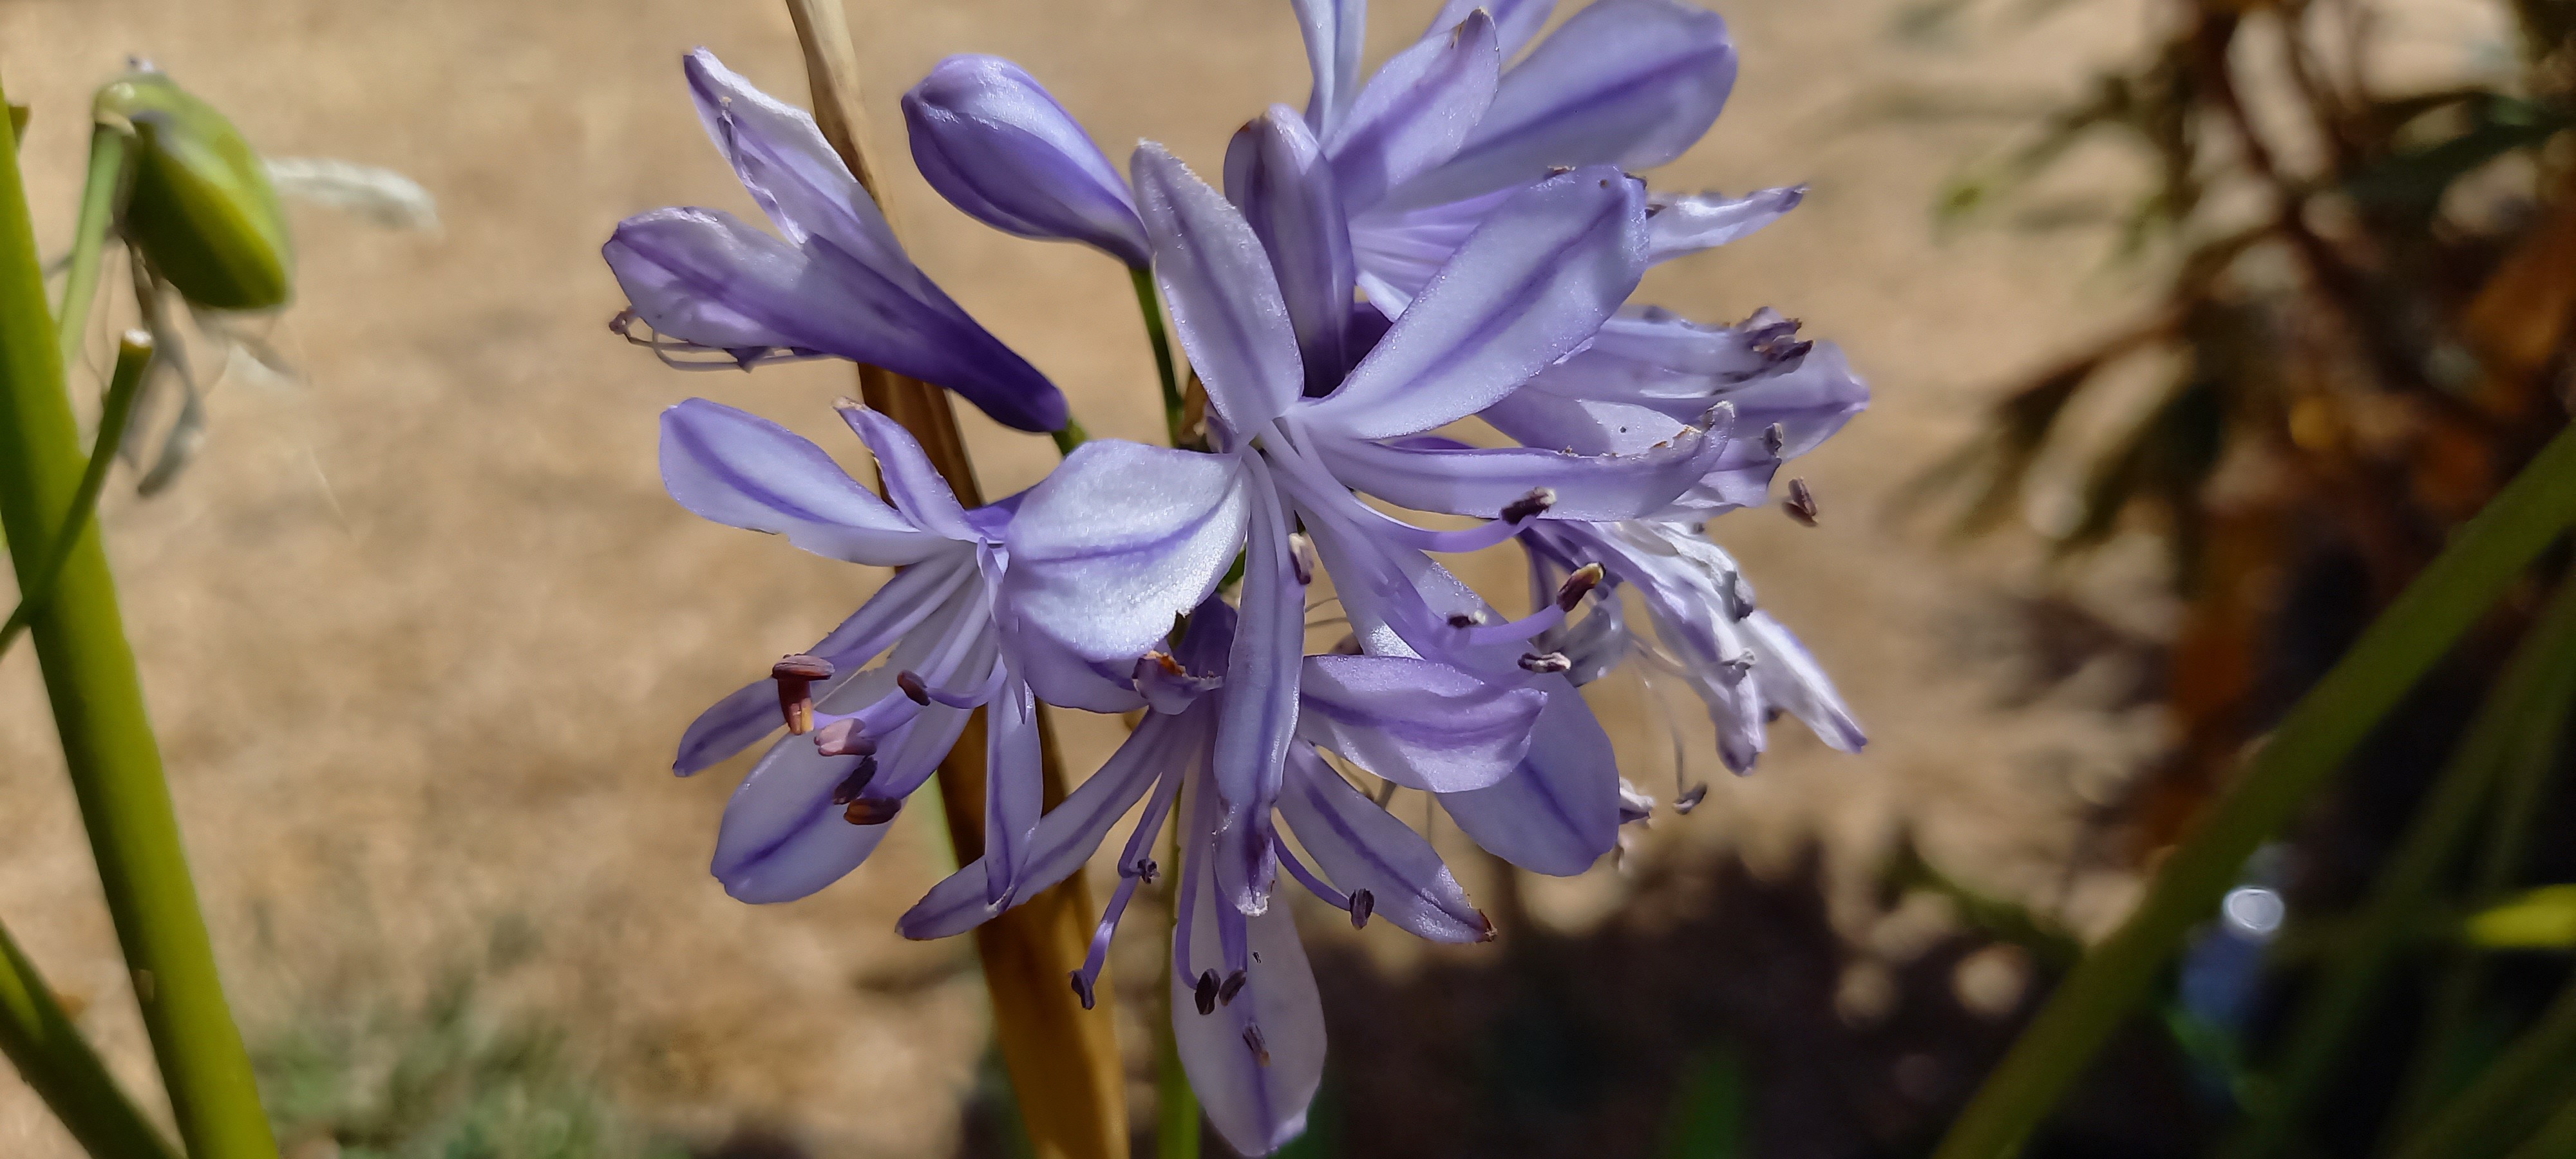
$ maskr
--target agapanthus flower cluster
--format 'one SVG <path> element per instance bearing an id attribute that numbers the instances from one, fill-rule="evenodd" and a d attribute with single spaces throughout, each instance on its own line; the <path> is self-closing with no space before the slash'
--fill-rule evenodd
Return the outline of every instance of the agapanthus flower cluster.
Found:
<path id="1" fill-rule="evenodd" d="M 851 562 L 900 570 L 844 624 L 710 709 L 685 733 L 676 769 L 695 773 L 785 728 L 727 806 L 713 872 L 739 899 L 782 902 L 818 891 L 861 863 L 981 707 L 989 730 L 984 855 L 935 887 L 900 922 L 913 938 L 961 933 L 1076 872 L 1140 800 L 1089 960 L 1071 982 L 1089 1003 L 1113 929 L 1144 882 L 1167 818 L 1179 833 L 1171 978 L 1179 1049 L 1211 1121 L 1240 1152 L 1268 1153 L 1299 1133 L 1324 1060 L 1320 1002 L 1278 887 L 1283 875 L 1324 904 L 1444 942 L 1494 935 L 1428 841 L 1384 807 L 1395 788 L 1425 792 L 1481 847 L 1529 871 L 1570 876 L 1592 867 L 1653 804 L 1618 774 L 1610 740 L 1578 688 L 1625 666 L 1683 682 L 1706 703 L 1727 768 L 1750 770 L 1783 712 L 1846 752 L 1864 739 L 1830 682 L 1701 525 L 1769 497 L 1775 473 L 1867 405 L 1840 353 L 1767 309 L 1738 325 L 1711 325 L 1629 300 L 1648 267 L 1758 230 L 1798 203 L 1794 186 L 1735 197 L 1652 193 L 1633 173 L 1673 160 L 1709 129 L 1734 82 L 1735 51 L 1719 16 L 1677 0 L 1595 0 L 1534 45 L 1553 0 L 1451 1 L 1425 35 L 1361 78 L 1362 3 L 1299 0 L 1314 89 L 1303 111 L 1275 105 L 1241 127 L 1214 186 L 1155 143 L 1140 144 L 1122 175 L 1066 110 L 1017 64 L 978 55 L 945 60 L 903 100 L 914 162 L 951 204 L 999 230 L 1089 245 L 1153 279 L 1205 398 L 1204 424 L 1165 448 L 1107 439 L 1081 443 L 1035 488 L 967 510 L 902 427 L 853 402 L 841 413 L 878 461 L 883 494 L 848 477 L 823 450 L 766 419 L 697 399 L 665 412 L 661 456 L 668 490 L 695 513 Z M 840 356 L 951 388 L 1006 426 L 1062 430 L 1067 403 L 1050 381 L 966 315 L 911 260 L 808 116 L 759 92 L 701 50 L 685 66 L 702 121 L 777 233 L 708 209 L 664 209 L 622 222 L 605 252 L 632 305 L 618 330 L 680 366 Z M 1041 808 L 1037 704 L 1141 716 L 1124 746 L 1052 811 Z M 1434 558 L 1517 543 L 1527 555 L 1532 613 L 1505 615 Z M 1312 612 L 1330 602 L 1350 628 L 1335 648 L 1307 651 Z M 1436 432 L 1475 418 L 1516 445 L 1476 447 Z M 1473 517 L 1465 529 L 1425 527 L 1387 509 Z M 1786 505 L 1813 517 L 1803 485 Z"/>

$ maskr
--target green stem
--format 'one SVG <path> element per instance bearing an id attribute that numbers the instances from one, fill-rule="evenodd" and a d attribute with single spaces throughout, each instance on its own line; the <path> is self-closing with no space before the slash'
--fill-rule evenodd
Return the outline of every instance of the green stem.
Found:
<path id="1" fill-rule="evenodd" d="M 177 1159 L 177 1155 L 115 1080 L 81 1035 L 50 989 L 6 931 L 0 927 L 0 1048 L 87 1153 L 96 1156 Z"/>
<path id="2" fill-rule="evenodd" d="M 2394 706 L 2576 516 L 2576 426 L 2560 432 L 2503 491 L 2466 525 L 2290 713 L 2260 749 L 2238 784 L 2213 805 L 2192 836 L 2168 857 L 2133 915 L 2069 974 L 1954 1124 L 1934 1159 L 1984 1159 L 2012 1155 L 2151 987 L 2189 931 L 2207 918 L 2255 849 L 2286 822 Z"/>
<path id="3" fill-rule="evenodd" d="M 1068 417 L 1065 427 L 1051 433 L 1051 437 L 1058 449 L 1060 456 L 1068 456 L 1078 447 L 1089 439 L 1087 432 L 1079 423 Z"/>
<path id="4" fill-rule="evenodd" d="M 1156 1159 L 1199 1159 L 1201 1152 L 1201 1111 L 1178 1052 L 1173 1022 L 1172 954 L 1163 954 L 1165 978 L 1155 1034 L 1157 1108 Z M 1174 914 L 1177 918 L 1179 876 L 1183 866 L 1178 809 L 1173 810 L 1171 837 L 1166 863 Z"/>
<path id="5" fill-rule="evenodd" d="M 2553 1095 L 2552 1086 L 2564 1087 L 2576 1058 L 2576 980 L 2564 986 L 2537 1023 L 2490 1065 L 2475 1083 L 2445 1106 L 2394 1153 L 2395 1159 L 2441 1159 L 2445 1157 L 2495 1153 L 2479 1146 L 2489 1132 L 2520 1119 L 2516 1112 Z"/>
<path id="6" fill-rule="evenodd" d="M 153 353 L 152 339 L 141 331 L 128 331 L 121 340 L 119 354 L 90 454 L 79 487 L 35 587 L 22 591 L 20 601 L 4 625 L 0 623 L 0 656 L 4 656 L 34 616 L 45 605 L 79 535 L 87 529 L 115 457 Z"/>
<path id="7" fill-rule="evenodd" d="M 1186 436 L 1186 409 L 1171 348 L 1150 269 L 1134 266 L 1131 276 L 1140 309 L 1155 359 L 1168 434 L 1173 446 L 1182 447 L 1191 442 Z"/>
<path id="8" fill-rule="evenodd" d="M 2512 751 L 2503 758 L 2502 784 L 2489 811 L 2490 829 L 2472 873 L 2467 895 L 2472 905 L 2485 905 L 2504 895 L 2529 858 L 2553 770 L 2557 767 L 2571 709 L 2576 709 L 2576 681 L 2570 681 L 2528 707 L 2532 717 Z M 2400 1090 L 2393 1126 L 2402 1131 L 2417 1125 L 2443 1092 L 2451 1060 L 2459 1056 L 2486 966 L 2484 957 L 2470 947 L 2453 947 L 2445 954 L 2432 985 L 2422 1041 Z M 2576 575 L 2562 580 L 2562 589 L 2576 588 Z"/>
<path id="9" fill-rule="evenodd" d="M 94 526 L 75 538 L 51 597 L 30 625 L 66 761 L 110 909 L 183 1142 L 193 1159 L 275 1159 L 277 1151 L 238 1031 L 227 1007 L 186 863 L 175 815 L 104 552 Z M 63 513 L 70 510 L 82 471 L 77 427 L 63 386 L 62 368 L 19 170 L 14 153 L 0 157 L 0 520 L 22 592 L 40 589 Z"/>
<path id="10" fill-rule="evenodd" d="M 2549 1118 L 2536 1135 L 2509 1155 L 2508 1159 L 2563 1159 L 2576 1154 L 2576 1100 L 2570 1100 Z"/>
<path id="11" fill-rule="evenodd" d="M 115 205 L 122 182 L 130 138 L 123 129 L 102 123 L 93 127 L 87 178 L 83 189 L 57 330 L 61 364 L 67 368 L 79 362 L 87 320 L 96 295 L 105 244 L 113 224 Z"/>
<path id="12" fill-rule="evenodd" d="M 2359 921 L 2340 942 L 2295 1018 L 2271 1096 L 2261 1102 L 2231 1152 L 2241 1156 L 2279 1155 L 2312 1101 L 2348 1058 L 2352 1036 L 2382 991 L 2397 956 L 2477 822 L 2500 777 L 2532 733 L 2554 735 L 2563 728 L 2571 697 L 2576 697 L 2576 581 L 2565 582 L 2508 662 L 2376 882 Z"/>

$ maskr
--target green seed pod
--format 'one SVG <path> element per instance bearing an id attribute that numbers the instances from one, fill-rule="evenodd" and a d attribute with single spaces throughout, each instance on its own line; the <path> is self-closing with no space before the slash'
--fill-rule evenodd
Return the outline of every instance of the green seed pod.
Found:
<path id="1" fill-rule="evenodd" d="M 93 106 L 102 122 L 127 122 L 133 127 L 135 155 L 124 218 L 124 235 L 191 305 L 235 312 L 283 307 L 292 297 L 293 254 L 282 210 L 263 163 L 226 117 L 158 72 L 147 68 L 129 72 L 101 88 Z"/>

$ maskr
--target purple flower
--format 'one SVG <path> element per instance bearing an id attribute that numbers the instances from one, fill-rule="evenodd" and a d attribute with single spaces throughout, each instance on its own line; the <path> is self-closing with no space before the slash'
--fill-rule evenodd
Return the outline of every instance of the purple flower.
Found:
<path id="1" fill-rule="evenodd" d="M 1508 623 L 1445 592 L 1418 592 L 1407 576 L 1435 567 L 1423 551 L 1468 551 L 1502 542 L 1539 515 L 1615 519 L 1657 512 L 1715 467 L 1724 442 L 1691 434 L 1664 448 L 1620 457 L 1417 445 L 1408 437 L 1482 410 L 1587 340 L 1633 288 L 1646 263 L 1643 192 L 1615 169 L 1579 169 L 1533 185 L 1502 203 L 1382 336 L 1358 327 L 1333 344 L 1328 328 L 1354 322 L 1352 303 L 1325 278 L 1281 277 L 1263 234 L 1289 258 L 1346 240 L 1306 214 L 1330 203 L 1301 118 L 1281 108 L 1259 122 L 1231 168 L 1257 224 L 1154 144 L 1139 149 L 1132 167 L 1158 279 L 1182 340 L 1210 393 L 1212 455 L 1101 441 L 1084 445 L 1028 496 L 1006 534 L 1012 564 L 1001 591 L 1002 629 L 1043 698 L 1103 712 L 1141 704 L 1134 659 L 1155 649 L 1174 618 L 1210 595 L 1240 548 L 1245 565 L 1240 624 L 1224 666 L 1226 697 L 1212 728 L 1217 787 L 1228 808 L 1219 880 L 1238 909 L 1259 913 L 1270 885 L 1259 852 L 1298 727 L 1308 564 L 1289 532 L 1302 522 L 1347 601 L 1356 585 L 1376 585 L 1366 600 L 1388 629 L 1386 641 L 1362 640 L 1371 654 L 1446 663 L 1498 688 L 1556 690 L 1530 748 L 1510 763 L 1476 766 L 1493 780 L 1424 779 L 1488 847 L 1548 873 L 1577 873 L 1611 845 L 1617 805 L 1606 740 L 1567 683 L 1519 664 L 1532 637 L 1565 621 L 1581 593 Z M 1435 532 L 1393 519 L 1358 501 L 1355 488 L 1419 509 L 1481 514 L 1492 522 L 1467 531 Z M 1543 817 L 1515 817 L 1506 799 L 1547 801 Z M 1305 268 L 1335 269 L 1330 255 Z"/>
<path id="2" fill-rule="evenodd" d="M 998 421 L 1025 431 L 1055 431 L 1068 421 L 1064 398 L 1042 375 L 964 313 L 905 256 L 878 209 L 803 111 L 769 98 L 701 48 L 683 62 L 693 96 L 710 137 L 784 240 L 720 210 L 670 207 L 621 221 L 602 252 L 650 336 L 635 338 L 678 366 L 733 365 L 830 356 L 870 363 L 954 390 Z M 673 352 L 712 352 L 723 356 L 711 362 L 675 359 Z"/>
<path id="3" fill-rule="evenodd" d="M 996 56 L 962 55 L 946 58 L 902 99 L 912 152 L 921 174 L 952 204 L 996 229 L 1031 238 L 1078 241 L 1101 250 L 1134 268 L 1151 261 L 1142 226 L 1124 180 L 1065 108 L 1018 65 Z"/>
<path id="4" fill-rule="evenodd" d="M 891 506 L 844 473 L 819 447 L 772 422 L 705 400 L 689 400 L 663 414 L 661 460 L 666 488 L 684 507 L 717 523 L 783 535 L 807 551 L 850 562 L 903 569 L 828 637 L 707 709 L 681 740 L 675 770 L 685 776 L 726 759 L 780 728 L 782 703 L 809 702 L 789 710 L 791 734 L 772 745 L 729 801 L 719 834 L 712 872 L 741 901 L 774 902 L 804 897 L 851 871 L 874 850 L 905 798 L 936 770 L 978 705 L 989 705 L 986 845 L 994 870 L 982 884 L 992 905 L 1008 904 L 1041 808 L 1041 779 L 1033 697 L 993 630 L 993 594 L 1008 565 L 999 535 L 1010 517 L 1008 503 L 964 510 L 911 436 L 889 419 L 854 403 L 842 403 L 841 415 L 876 455 Z"/>
<path id="5" fill-rule="evenodd" d="M 1574 662 L 1577 678 L 1591 680 L 1631 654 L 1643 658 L 1656 669 L 1679 676 L 1702 699 L 1716 728 L 1720 760 L 1736 773 L 1749 772 L 1766 746 L 1766 722 L 1781 712 L 1797 716 L 1832 749 L 1858 753 L 1867 739 L 1825 673 L 1794 635 L 1759 608 L 1735 561 L 1685 520 L 1635 520 L 1613 524 L 1543 521 L 1524 533 L 1535 584 L 1549 584 L 1584 563 L 1600 563 L 1610 585 L 1635 588 L 1655 628 L 1653 640 L 1630 632 L 1620 618 L 1595 615 L 1557 644 Z"/>
<path id="6" fill-rule="evenodd" d="M 1296 738 L 1285 749 L 1281 785 L 1256 827 L 1224 795 L 1217 737 L 1237 689 L 1216 676 L 1240 645 L 1234 609 L 1211 599 L 1194 609 L 1171 659 L 1178 698 L 1145 718 L 1107 763 L 1038 824 L 1022 880 L 1023 897 L 1079 871 L 1116 821 L 1140 800 L 1147 801 L 1118 861 L 1119 882 L 1073 984 L 1088 1006 L 1113 933 L 1139 886 L 1159 874 L 1152 847 L 1168 812 L 1179 809 L 1182 858 L 1172 950 L 1172 1015 L 1179 1052 L 1210 1121 L 1241 1154 L 1266 1154 L 1299 1135 L 1321 1074 L 1326 1044 L 1320 1002 L 1291 917 L 1282 905 L 1246 910 L 1232 903 L 1234 863 L 1247 831 L 1260 833 L 1253 854 L 1267 872 L 1282 867 L 1323 902 L 1349 912 L 1356 926 L 1378 915 L 1427 940 L 1464 943 L 1491 939 L 1494 931 L 1426 840 L 1344 779 L 1317 751 L 1326 748 L 1388 783 L 1418 788 L 1446 778 L 1493 782 L 1521 757 L 1545 699 L 1534 690 L 1496 688 L 1441 665 L 1413 659 L 1360 656 L 1308 656 Z M 981 861 L 940 882 L 899 924 L 905 936 L 923 938 L 962 933 L 1004 909 L 986 902 Z M 1314 864 L 1269 835 L 1281 822 Z"/>

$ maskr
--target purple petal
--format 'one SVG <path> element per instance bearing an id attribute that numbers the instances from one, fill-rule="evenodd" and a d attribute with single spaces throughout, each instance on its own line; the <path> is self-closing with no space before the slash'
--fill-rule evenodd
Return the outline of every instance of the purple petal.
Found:
<path id="1" fill-rule="evenodd" d="M 684 69 L 703 125 L 756 202 L 790 241 L 802 247 L 810 238 L 823 238 L 851 257 L 888 275 L 905 291 L 919 294 L 929 283 L 903 252 L 879 210 L 822 135 L 809 113 L 774 99 L 725 67 L 712 53 L 700 48 L 684 59 Z"/>
<path id="2" fill-rule="evenodd" d="M 1722 19 L 1710 11 L 1672 0 L 1601 0 L 1579 11 L 1501 78 L 1494 101 L 1466 144 L 1449 163 L 1407 185 L 1396 197 L 1406 205 L 1429 205 L 1536 180 L 1554 167 L 1609 164 L 1634 172 L 1670 162 L 1705 134 L 1716 118 L 1735 79 L 1737 56 Z"/>
<path id="3" fill-rule="evenodd" d="M 988 869 L 987 900 L 1004 907 L 1018 890 L 1018 875 L 1029 854 L 1032 838 L 1043 810 L 1041 755 L 1035 703 L 1026 683 L 1007 679 L 999 696 L 986 706 L 987 740 L 985 851 L 982 860 Z"/>
<path id="4" fill-rule="evenodd" d="M 1166 773 L 1186 760 L 1191 747 L 1206 743 L 1203 716 L 1176 717 L 1156 714 L 1147 716 L 1105 764 L 1042 818 L 1028 844 L 1028 855 L 1014 891 L 1014 901 L 1023 901 L 1080 871 L 1111 826 Z M 904 938 L 927 939 L 963 933 L 995 915 L 988 896 L 988 872 L 982 858 L 934 886 L 897 924 Z"/>
<path id="5" fill-rule="evenodd" d="M 1354 440 L 1318 440 L 1318 452 L 1335 476 L 1353 488 L 1411 509 L 1490 517 L 1541 485 L 1557 491 L 1547 518 L 1597 520 L 1632 518 L 1658 511 L 1722 463 L 1729 441 L 1703 434 L 1677 438 L 1669 447 L 1623 456 L 1570 454 L 1525 448 L 1429 449 Z"/>
<path id="6" fill-rule="evenodd" d="M 786 736 L 772 746 L 731 798 L 724 814 L 711 870 L 735 899 L 757 904 L 797 900 L 820 890 L 858 866 L 883 840 L 887 825 L 855 826 L 842 819 L 843 807 L 831 803 L 835 788 L 857 767 L 860 757 L 822 757 L 809 737 Z"/>
<path id="7" fill-rule="evenodd" d="M 1615 754 L 1606 734 L 1579 693 L 1560 675 L 1534 682 L 1549 695 L 1528 753 L 1512 774 L 1491 787 L 1439 797 L 1444 808 L 1481 847 L 1525 869 L 1561 877 L 1580 874 L 1616 845 L 1619 801 Z"/>
<path id="8" fill-rule="evenodd" d="M 1303 394 L 1320 396 L 1336 386 L 1355 360 L 1347 344 L 1354 300 L 1356 271 L 1341 196 L 1334 187 L 1334 173 L 1304 122 L 1286 106 L 1275 106 L 1265 115 L 1247 124 L 1231 141 L 1227 156 L 1227 191 L 1262 244 L 1272 267 L 1297 340 L 1303 375 Z"/>
<path id="9" fill-rule="evenodd" d="M 660 459 L 665 486 L 676 500 L 701 517 L 731 526 L 786 535 L 797 546 L 824 556 L 880 566 L 898 566 L 916 562 L 951 545 L 942 538 L 919 530 L 847 474 L 815 444 L 764 418 L 702 399 L 690 399 L 668 409 L 663 414 Z"/>
<path id="10" fill-rule="evenodd" d="M 1235 457 L 1191 453 L 1105 439 L 1083 444 L 1024 498 L 1005 535 L 1011 560 L 999 596 L 1005 631 L 1015 640 L 1041 640 L 1108 675 L 1132 674 L 1135 658 L 1161 647 L 1177 616 L 1195 607 L 1214 590 L 1242 544 L 1248 515 L 1241 470 Z M 1049 670 L 1033 664 L 1027 673 L 1042 699 L 1078 707 L 1084 693 L 1051 685 Z"/>
<path id="11" fill-rule="evenodd" d="M 913 157 L 925 178 L 955 206 L 993 227 L 1025 237 L 1083 242 L 1139 269 L 1150 263 L 1150 252 L 1126 183 L 1069 112 L 1017 64 L 999 57 L 962 54 L 945 59 L 902 99 Z"/>
<path id="12" fill-rule="evenodd" d="M 913 275 L 863 264 L 825 243 L 796 250 L 724 212 L 673 207 L 622 221 L 601 251 L 638 314 L 661 335 L 741 355 L 780 346 L 825 353 L 883 366 L 956 390 L 1000 422 L 1027 430 L 1054 430 L 1064 423 L 1065 403 L 1055 387 L 925 280 L 917 292 L 897 283 Z"/>
<path id="13" fill-rule="evenodd" d="M 1798 205 L 1806 193 L 1805 185 L 1760 190 L 1741 198 L 1729 199 L 1713 193 L 1654 199 L 1654 211 L 1649 219 L 1649 261 L 1657 263 L 1736 240 L 1764 228 Z"/>
<path id="14" fill-rule="evenodd" d="M 1301 421 L 1360 438 L 1392 437 L 1427 430 L 1483 409 L 1588 339 L 1635 288 L 1645 268 L 1642 186 L 1612 169 L 1595 167 L 1569 172 L 1526 189 L 1506 202 L 1475 232 L 1333 395 L 1301 409 Z"/>
<path id="15" fill-rule="evenodd" d="M 1280 812 L 1301 844 L 1335 886 L 1347 894 L 1366 889 L 1372 895 L 1376 914 L 1427 940 L 1457 943 L 1484 941 L 1492 930 L 1427 840 L 1348 784 L 1310 749 L 1300 746 L 1290 757 L 1290 772 L 1279 803 Z"/>
<path id="16" fill-rule="evenodd" d="M 1259 458 L 1245 460 L 1253 476 L 1245 555 L 1246 569 L 1213 749 L 1212 772 L 1225 800 L 1246 815 L 1263 819 L 1277 793 L 1285 754 L 1297 723 L 1297 698 L 1304 638 L 1304 588 L 1297 581 L 1290 561 L 1286 517 Z"/>
<path id="17" fill-rule="evenodd" d="M 1352 215 L 1351 227 L 1354 250 L 1361 269 L 1361 287 L 1368 296 L 1368 303 L 1390 318 L 1397 315 L 1432 279 L 1491 213 L 1519 190 L 1507 189 L 1474 198 L 1424 207 L 1397 209 L 1384 205 Z"/>
<path id="18" fill-rule="evenodd" d="M 1423 34 L 1426 39 L 1446 33 L 1479 9 L 1488 12 L 1496 30 L 1500 57 L 1507 63 L 1536 37 L 1555 8 L 1555 0 L 1447 0 Z"/>
<path id="19" fill-rule="evenodd" d="M 1411 788 L 1439 792 L 1458 792 L 1489 786 L 1508 774 L 1528 752 L 1530 732 L 1547 700 L 1535 689 L 1489 683 L 1444 664 L 1404 657 L 1322 655 L 1305 657 L 1297 735 L 1305 741 L 1332 750 L 1368 772 Z"/>
<path id="20" fill-rule="evenodd" d="M 1210 402 L 1233 430 L 1248 435 L 1285 410 L 1302 392 L 1304 379 L 1295 332 L 1275 274 L 1256 234 L 1241 213 L 1161 146 L 1148 141 L 1138 147 L 1130 165 L 1154 255 L 1154 272 L 1192 365 L 1207 388 Z"/>
<path id="21" fill-rule="evenodd" d="M 1846 753 L 1858 752 L 1866 745 L 1866 736 L 1823 669 L 1793 633 L 1768 614 L 1757 610 L 1740 625 L 1758 655 L 1755 672 L 1766 708 L 1776 707 L 1800 718 L 1827 746 Z"/>
<path id="22" fill-rule="evenodd" d="M 1335 131 L 1360 85 L 1360 68 L 1366 30 L 1366 0 L 1292 0 L 1300 25 L 1313 83 L 1305 119 L 1319 138 Z"/>
<path id="23" fill-rule="evenodd" d="M 1193 993 L 1194 979 L 1174 971 L 1170 1004 L 1178 1053 L 1210 1123 L 1239 1154 L 1266 1155 L 1304 1132 L 1307 1108 L 1320 1082 L 1326 1048 L 1320 996 L 1287 907 L 1280 906 L 1247 920 L 1250 956 L 1245 985 L 1232 1001 L 1205 1015 L 1198 1014 Z M 1223 960 L 1218 893 L 1207 855 L 1193 854 L 1188 870 L 1196 879 L 1185 959 L 1212 966 Z"/>
<path id="24" fill-rule="evenodd" d="M 1439 34 L 1428 37 L 1388 61 L 1372 79 L 1328 144 L 1333 172 L 1350 212 L 1357 212 L 1379 203 L 1390 189 L 1448 160 L 1462 145 L 1494 97 L 1501 63 L 1492 16 L 1478 7 Z"/>
<path id="25" fill-rule="evenodd" d="M 840 673 L 814 689 L 818 701 L 858 674 L 861 666 L 942 607 L 974 570 L 964 555 L 944 556 L 901 570 L 826 638 L 804 651 L 832 662 Z M 783 726 L 774 680 L 764 677 L 743 686 L 702 713 L 687 729 L 679 745 L 673 771 L 685 777 L 727 759 Z"/>
<path id="26" fill-rule="evenodd" d="M 746 351 L 805 346 L 832 329 L 831 304 L 842 296 L 800 251 L 722 211 L 670 207 L 629 218 L 619 224 L 601 252 L 636 313 L 661 334 L 714 349 Z"/>
<path id="27" fill-rule="evenodd" d="M 859 404 L 838 407 L 843 419 L 875 455 L 886 494 L 896 508 L 920 528 L 956 542 L 981 543 L 987 538 L 974 526 L 943 475 L 933 465 L 909 431 L 882 414 Z"/>

